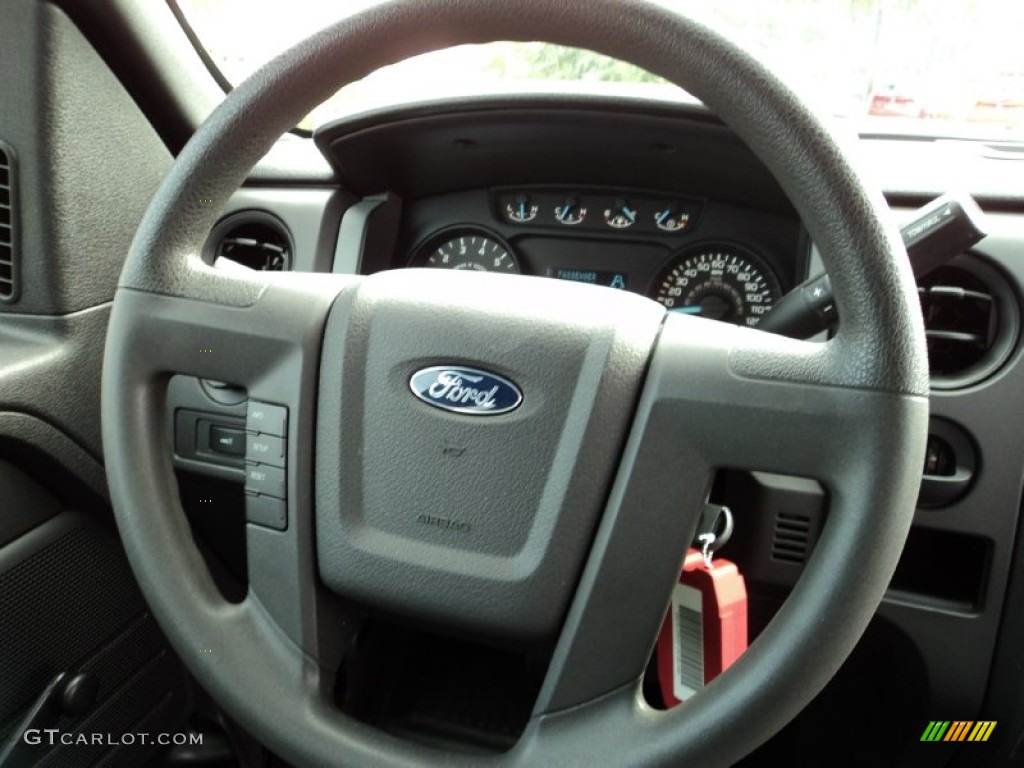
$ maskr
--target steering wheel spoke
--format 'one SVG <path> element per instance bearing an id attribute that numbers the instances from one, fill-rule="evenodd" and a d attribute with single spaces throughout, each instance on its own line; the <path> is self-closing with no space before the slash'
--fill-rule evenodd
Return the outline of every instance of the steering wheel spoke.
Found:
<path id="1" fill-rule="evenodd" d="M 270 277 L 254 271 L 253 276 L 221 275 L 203 266 L 203 289 L 172 294 L 127 288 L 120 289 L 115 312 L 132 316 L 131 326 L 122 343 L 127 347 L 119 353 L 130 354 L 139 372 L 155 376 L 177 373 L 229 382 L 246 388 L 279 372 L 297 345 L 316 348 L 327 309 L 346 282 L 341 276 L 316 276 L 291 273 Z M 252 298 L 241 306 L 218 301 L 221 287 L 231 290 L 243 287 Z"/>
<path id="2" fill-rule="evenodd" d="M 251 403 L 265 404 L 286 415 L 283 434 L 274 433 L 287 452 L 272 470 L 282 475 L 287 518 L 280 530 L 258 525 L 248 525 L 249 596 L 238 610 L 269 614 L 277 626 L 309 657 L 318 655 L 317 620 L 325 611 L 313 586 L 312 481 L 313 416 L 321 340 L 328 309 L 348 281 L 339 276 L 279 275 L 226 276 L 193 265 L 201 277 L 178 286 L 184 296 L 120 289 L 111 324 L 125 330 L 106 347 L 106 391 L 116 397 L 116 406 L 107 402 L 106 413 L 113 420 L 143 420 L 144 428 L 118 427 L 117 433 L 135 457 L 145 457 L 148 446 L 170 444 L 169 438 L 150 440 L 166 431 L 164 400 L 167 380 L 176 373 L 223 381 L 246 389 Z M 161 537 L 184 524 L 172 476 L 162 471 L 158 478 L 138 473 L 127 476 L 126 484 L 156 483 L 161 498 L 179 508 L 178 514 L 142 525 L 140 520 L 122 521 L 121 534 L 124 539 Z M 175 555 L 179 570 L 202 575 L 206 599 L 213 605 L 219 601 L 196 548 L 189 538 L 189 546 Z M 246 306 L 220 304 L 215 298 L 241 289 L 254 297 Z M 169 468 L 169 459 L 161 450 L 158 462 Z"/>
<path id="3" fill-rule="evenodd" d="M 654 423 L 671 430 L 670 443 L 703 467 L 747 469 L 810 477 L 830 486 L 844 477 L 844 463 L 862 454 L 873 437 L 860 428 L 893 405 L 898 408 L 905 396 L 864 389 L 843 363 L 842 337 L 826 343 L 804 342 L 740 327 L 693 318 L 669 316 L 651 365 L 646 394 Z"/>
<path id="4" fill-rule="evenodd" d="M 837 349 L 828 345 L 802 342 L 707 320 L 669 315 L 655 349 L 631 434 L 605 514 L 536 710 L 537 715 L 569 709 L 635 684 L 642 676 L 689 543 L 693 538 L 718 469 L 745 469 L 804 476 L 820 480 L 831 495 L 833 516 L 849 516 L 866 503 L 881 504 L 884 493 L 908 468 L 900 463 L 879 468 L 875 457 L 880 449 L 902 448 L 912 462 L 916 423 L 924 400 L 843 385 L 844 369 L 834 363 Z"/>

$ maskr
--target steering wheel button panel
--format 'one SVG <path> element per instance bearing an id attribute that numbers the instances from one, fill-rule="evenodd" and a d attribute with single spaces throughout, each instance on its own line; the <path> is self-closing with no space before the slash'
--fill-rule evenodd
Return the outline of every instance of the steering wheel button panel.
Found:
<path id="1" fill-rule="evenodd" d="M 247 460 L 253 462 L 283 469 L 286 465 L 286 449 L 287 441 L 283 438 L 260 434 L 249 433 L 246 437 L 244 453 Z"/>
<path id="2" fill-rule="evenodd" d="M 247 464 L 246 469 L 245 488 L 247 492 L 257 493 L 271 496 L 281 499 L 286 499 L 286 475 L 284 469 L 262 464 Z"/>
<path id="3" fill-rule="evenodd" d="M 287 504 L 285 500 L 263 495 L 247 494 L 245 501 L 246 516 L 247 522 L 258 525 L 284 531 L 287 527 Z"/>
<path id="4" fill-rule="evenodd" d="M 286 438 L 288 412 L 286 407 L 255 401 L 250 401 L 248 407 L 246 427 L 251 432 L 267 434 Z"/>

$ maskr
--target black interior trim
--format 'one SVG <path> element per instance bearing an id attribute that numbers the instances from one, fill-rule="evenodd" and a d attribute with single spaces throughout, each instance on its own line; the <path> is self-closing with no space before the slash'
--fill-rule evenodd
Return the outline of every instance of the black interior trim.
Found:
<path id="1" fill-rule="evenodd" d="M 182 28 L 203 64 L 218 84 L 227 95 L 234 87 L 209 55 L 206 49 L 202 47 L 202 42 L 184 13 L 180 8 L 176 0 L 166 0 L 168 6 Z"/>

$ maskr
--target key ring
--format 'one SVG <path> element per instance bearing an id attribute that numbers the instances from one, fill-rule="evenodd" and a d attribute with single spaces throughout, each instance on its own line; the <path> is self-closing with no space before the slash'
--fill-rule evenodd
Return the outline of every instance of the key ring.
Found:
<path id="1" fill-rule="evenodd" d="M 712 561 L 715 552 L 728 542 L 734 530 L 734 518 L 728 506 L 707 504 L 702 514 L 700 531 L 695 540 L 700 546 L 705 566 L 709 570 L 713 568 Z M 721 531 L 716 533 L 720 523 L 722 524 Z"/>

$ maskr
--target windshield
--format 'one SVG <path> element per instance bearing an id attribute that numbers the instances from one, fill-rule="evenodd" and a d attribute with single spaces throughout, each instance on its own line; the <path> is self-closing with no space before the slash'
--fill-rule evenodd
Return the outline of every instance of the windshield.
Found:
<path id="1" fill-rule="evenodd" d="M 771 67 L 823 116 L 844 118 L 862 133 L 1024 140 L 1024 57 L 1020 53 L 1020 30 L 1024 28 L 1023 0 L 828 0 L 720 0 L 700 4 L 685 0 L 656 0 L 659 4 L 688 14 L 730 36 Z M 310 129 L 337 118 L 374 107 L 448 96 L 506 91 L 592 91 L 671 99 L 687 99 L 680 90 L 638 68 L 588 52 L 539 43 L 504 43 L 481 46 L 463 46 L 421 56 L 383 69 L 341 91 L 314 111 L 301 126 Z M 230 83 L 239 83 L 275 55 L 339 17 L 378 4 L 380 0 L 346 0 L 343 8 L 318 0 L 176 0 L 210 60 Z"/>

